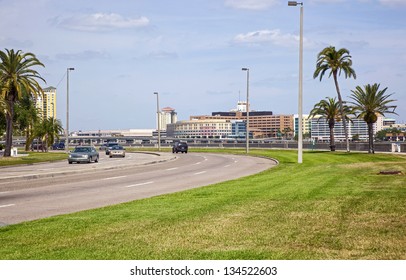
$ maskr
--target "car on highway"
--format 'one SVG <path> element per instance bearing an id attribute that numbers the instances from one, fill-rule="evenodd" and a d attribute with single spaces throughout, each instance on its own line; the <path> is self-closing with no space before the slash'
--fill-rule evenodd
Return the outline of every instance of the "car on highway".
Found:
<path id="1" fill-rule="evenodd" d="M 188 144 L 185 142 L 175 142 L 172 148 L 172 153 L 176 153 L 180 152 L 183 153 L 187 153 L 188 151 Z"/>
<path id="2" fill-rule="evenodd" d="M 105 154 L 108 155 L 109 155 L 112 148 L 112 147 L 120 145 L 116 142 L 110 142 L 108 143 L 107 144 L 105 150 Z"/>
<path id="3" fill-rule="evenodd" d="M 117 145 L 112 147 L 111 148 L 109 154 L 109 156 L 110 158 L 115 157 L 125 157 L 126 151 L 125 153 L 125 148 L 119 145 Z"/>
<path id="4" fill-rule="evenodd" d="M 52 147 L 53 150 L 64 150 L 65 148 L 65 143 L 63 142 L 57 142 L 53 144 Z"/>
<path id="5" fill-rule="evenodd" d="M 68 159 L 68 163 L 71 164 L 74 162 L 80 163 L 81 162 L 86 162 L 90 163 L 93 161 L 97 163 L 99 160 L 99 154 L 97 150 L 92 146 L 78 146 L 69 154 Z"/>

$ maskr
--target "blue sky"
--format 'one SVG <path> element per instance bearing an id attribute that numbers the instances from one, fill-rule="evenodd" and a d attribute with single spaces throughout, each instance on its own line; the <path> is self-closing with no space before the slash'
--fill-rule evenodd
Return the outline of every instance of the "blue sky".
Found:
<path id="1" fill-rule="evenodd" d="M 48 83 L 44 86 L 57 86 L 58 98 L 57 117 L 66 125 L 66 69 L 71 66 L 76 69 L 70 73 L 70 130 L 155 128 L 156 96 L 152 92 L 159 92 L 161 108 L 169 106 L 176 109 L 179 120 L 188 120 L 190 115 L 202 115 L 217 111 L 227 111 L 235 107 L 238 100 L 246 100 L 246 73 L 240 70 L 243 66 L 250 68 L 250 101 L 252 110 L 269 110 L 277 114 L 297 114 L 299 23 L 299 7 L 288 7 L 287 1 L 275 0 L 96 0 L 35 0 L 0 0 L 0 49 L 15 49 L 34 53 L 46 66 L 38 70 Z M 321 82 L 313 77 L 318 52 L 329 45 L 349 49 L 357 76 L 357 80 L 340 77 L 339 82 L 344 100 L 356 86 L 379 82 L 396 100 L 398 116 L 389 114 L 400 122 L 406 123 L 406 19 L 406 0 L 306 0 L 304 6 L 304 113 L 308 113 L 317 102 L 326 97 L 336 96 L 333 80 L 326 75 Z"/>

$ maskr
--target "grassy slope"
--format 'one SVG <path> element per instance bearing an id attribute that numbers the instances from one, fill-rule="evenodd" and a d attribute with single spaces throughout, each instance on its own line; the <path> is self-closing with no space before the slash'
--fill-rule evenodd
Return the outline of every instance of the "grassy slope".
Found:
<path id="1" fill-rule="evenodd" d="M 277 158 L 281 165 L 257 175 L 188 191 L 136 201 L 119 205 L 61 216 L 0 228 L 0 258 L 5 259 L 406 259 L 406 189 L 405 176 L 376 175 L 381 170 L 397 169 L 406 173 L 406 158 L 394 155 L 315 152 L 305 152 L 303 165 L 296 164 L 296 151 L 252 150 L 252 154 Z"/>

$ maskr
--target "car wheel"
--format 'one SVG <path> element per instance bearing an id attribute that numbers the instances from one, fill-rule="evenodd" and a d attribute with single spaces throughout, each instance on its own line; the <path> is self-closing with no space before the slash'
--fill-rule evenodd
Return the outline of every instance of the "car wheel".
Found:
<path id="1" fill-rule="evenodd" d="M 97 163 L 99 161 L 99 157 L 97 156 L 96 155 L 95 163 Z"/>
<path id="2" fill-rule="evenodd" d="M 70 161 L 67 163 L 72 164 L 72 162 Z"/>

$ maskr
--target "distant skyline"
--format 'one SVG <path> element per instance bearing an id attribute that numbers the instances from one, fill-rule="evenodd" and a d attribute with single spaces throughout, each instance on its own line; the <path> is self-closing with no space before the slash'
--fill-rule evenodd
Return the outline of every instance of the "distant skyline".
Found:
<path id="1" fill-rule="evenodd" d="M 57 118 L 66 126 L 66 70 L 69 66 L 76 69 L 70 72 L 70 131 L 81 130 L 148 128 L 156 128 L 156 96 L 153 92 L 159 92 L 160 108 L 173 107 L 178 114 L 178 120 L 188 120 L 190 115 L 204 115 L 216 111 L 227 111 L 235 108 L 238 100 L 246 101 L 246 72 L 240 70 L 245 67 L 250 68 L 250 108 L 259 111 L 272 111 L 276 114 L 297 114 L 299 30 L 299 7 L 288 7 L 288 1 L 274 0 L 172 0 L 116 0 L 61 1 L 57 0 L 0 0 L 0 47 L 34 53 L 46 67 L 37 69 L 47 83 L 44 87 L 57 87 Z M 315 104 L 326 97 L 336 97 L 333 78 L 313 79 L 317 55 L 325 47 L 347 48 L 350 52 L 358 79 L 338 78 L 343 97 L 346 101 L 357 85 L 380 83 L 382 89 L 388 87 L 387 93 L 394 93 L 398 115 L 386 115 L 406 124 L 406 94 L 405 90 L 406 56 L 406 0 L 310 0 L 304 1 L 304 114 L 308 114 Z"/>

